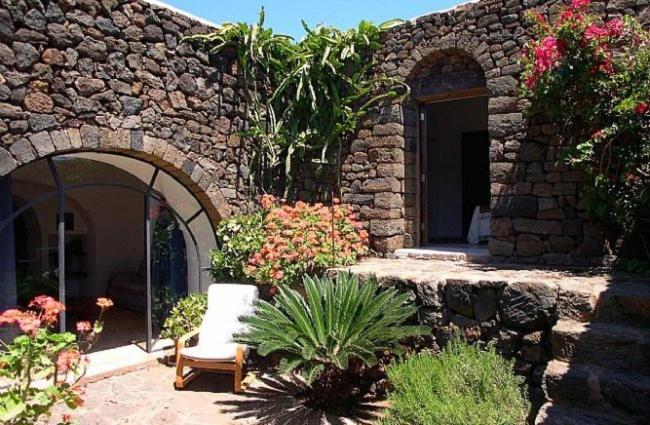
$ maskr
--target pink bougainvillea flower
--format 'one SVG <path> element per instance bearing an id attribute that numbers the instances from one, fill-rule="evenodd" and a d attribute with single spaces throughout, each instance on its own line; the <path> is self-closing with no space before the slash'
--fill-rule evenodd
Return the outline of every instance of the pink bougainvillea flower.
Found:
<path id="1" fill-rule="evenodd" d="M 113 306 L 114 305 L 112 301 L 108 298 L 105 298 L 101 297 L 103 298 L 98 298 L 96 304 L 98 306 L 103 310 L 105 310 Z"/>
<path id="2" fill-rule="evenodd" d="M 76 323 L 76 328 L 77 332 L 82 333 L 90 332 L 92 330 L 92 326 L 90 322 L 86 321 L 80 321 Z"/>
<path id="3" fill-rule="evenodd" d="M 624 29 L 624 25 L 622 20 L 618 18 L 614 18 L 616 19 L 609 20 L 605 25 L 605 27 L 609 33 L 610 37 L 617 37 L 621 35 Z"/>
<path id="4" fill-rule="evenodd" d="M 570 8 L 574 10 L 583 10 L 587 8 L 590 4 L 590 0 L 572 0 L 572 2 Z"/>
<path id="5" fill-rule="evenodd" d="M 607 36 L 610 34 L 609 30 L 595 24 L 593 24 L 588 26 L 585 30 L 584 35 L 585 40 L 598 40 Z"/>
<path id="6" fill-rule="evenodd" d="M 638 115 L 642 115 L 647 113 L 650 109 L 650 104 L 647 102 L 641 102 L 635 107 L 634 112 Z"/>
<path id="7" fill-rule="evenodd" d="M 562 56 L 565 50 L 563 42 L 552 36 L 548 36 L 543 39 L 540 45 L 535 48 L 535 73 L 539 75 L 549 70 L 555 66 Z"/>

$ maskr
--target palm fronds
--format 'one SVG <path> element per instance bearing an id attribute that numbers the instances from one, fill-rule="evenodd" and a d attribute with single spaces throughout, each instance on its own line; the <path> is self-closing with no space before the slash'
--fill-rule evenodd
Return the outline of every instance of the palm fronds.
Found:
<path id="1" fill-rule="evenodd" d="M 247 332 L 239 336 L 240 341 L 255 347 L 262 356 L 277 352 L 282 355 L 281 371 L 298 373 L 310 383 L 326 369 L 346 370 L 351 359 L 358 359 L 370 368 L 377 363 L 377 353 L 385 351 L 400 353 L 403 349 L 400 343 L 407 338 L 428 333 L 430 329 L 420 326 L 410 326 L 403 324 L 416 313 L 416 306 L 407 303 L 407 295 L 398 293 L 395 289 L 381 289 L 373 278 L 362 284 L 356 275 L 341 272 L 335 281 L 326 277 L 304 277 L 305 296 L 286 286 L 280 286 L 273 304 L 265 301 L 258 301 L 254 315 L 242 319 L 248 326 Z"/>

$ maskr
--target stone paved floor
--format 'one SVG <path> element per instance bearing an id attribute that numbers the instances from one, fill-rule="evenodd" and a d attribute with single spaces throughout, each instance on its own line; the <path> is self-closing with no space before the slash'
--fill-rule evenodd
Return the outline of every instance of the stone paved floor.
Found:
<path id="1" fill-rule="evenodd" d="M 354 420 L 339 418 L 323 417 L 322 413 L 303 407 L 293 395 L 298 391 L 296 385 L 264 376 L 254 381 L 245 393 L 236 395 L 231 392 L 232 378 L 227 375 L 205 373 L 189 384 L 187 389 L 180 391 L 173 390 L 174 368 L 159 365 L 150 368 L 102 380 L 85 386 L 85 405 L 72 413 L 73 417 L 80 425 L 112 425 L 123 424 L 146 425 L 168 424 L 185 425 L 200 425 L 211 424 L 222 425 L 275 424 L 280 425 L 307 424 L 312 425 L 325 424 L 340 425 L 360 423 L 368 424 L 373 422 L 378 408 L 372 405 L 364 408 Z M 57 423 L 65 409 L 58 409 L 53 416 L 51 424 Z"/>

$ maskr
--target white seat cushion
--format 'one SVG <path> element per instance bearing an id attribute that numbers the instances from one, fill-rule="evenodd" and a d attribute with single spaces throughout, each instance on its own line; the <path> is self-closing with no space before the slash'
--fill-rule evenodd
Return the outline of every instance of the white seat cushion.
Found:
<path id="1" fill-rule="evenodd" d="M 254 310 L 253 304 L 258 297 L 258 290 L 254 285 L 231 284 L 211 284 L 208 290 L 208 307 L 200 328 L 198 346 L 208 346 L 232 343 L 235 334 L 245 331 L 246 327 L 238 319 L 242 316 L 251 314 Z"/>
<path id="2" fill-rule="evenodd" d="M 180 353 L 184 357 L 192 360 L 201 361 L 210 361 L 235 362 L 236 349 L 239 344 L 233 343 L 225 343 L 227 344 L 202 345 L 183 348 Z M 249 348 L 243 345 L 244 349 L 244 355 L 247 355 Z"/>

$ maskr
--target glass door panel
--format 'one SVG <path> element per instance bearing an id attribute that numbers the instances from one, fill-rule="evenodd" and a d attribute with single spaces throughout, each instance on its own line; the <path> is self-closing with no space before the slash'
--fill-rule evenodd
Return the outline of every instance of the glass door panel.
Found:
<path id="1" fill-rule="evenodd" d="M 188 270 L 186 237 L 183 232 L 182 225 L 167 202 L 148 197 L 148 231 L 150 258 L 150 282 L 148 286 L 149 308 L 148 322 L 149 350 L 161 348 L 166 344 L 160 342 L 160 334 L 164 321 L 177 301 L 188 294 Z"/>

